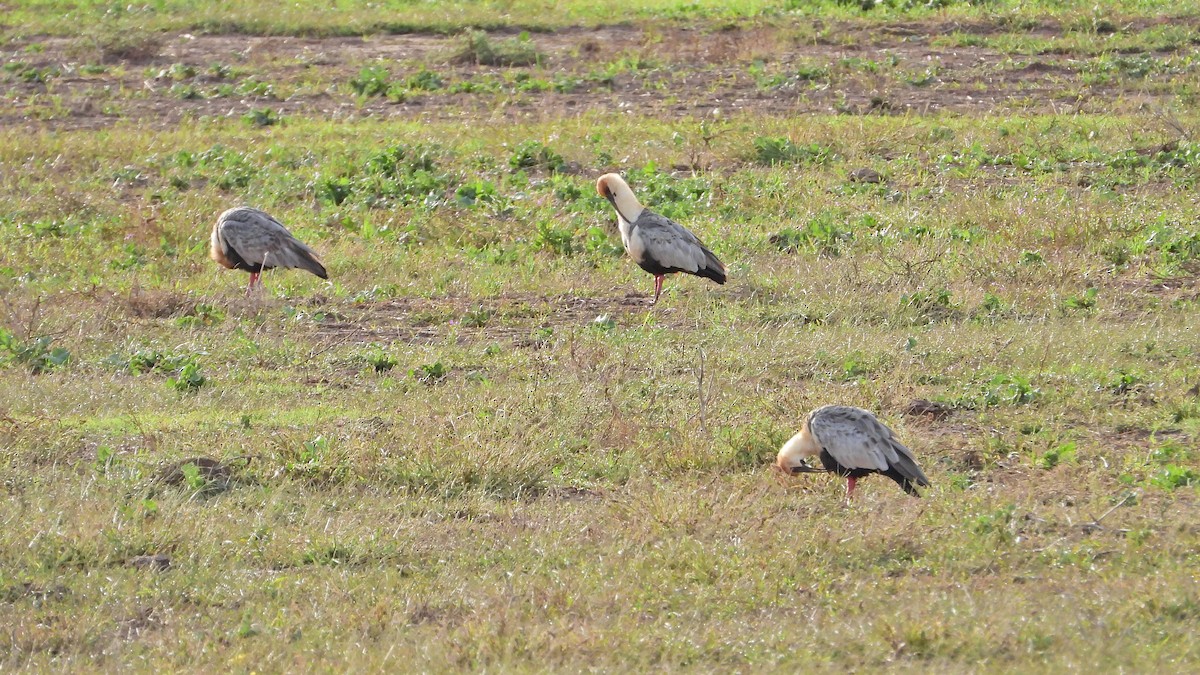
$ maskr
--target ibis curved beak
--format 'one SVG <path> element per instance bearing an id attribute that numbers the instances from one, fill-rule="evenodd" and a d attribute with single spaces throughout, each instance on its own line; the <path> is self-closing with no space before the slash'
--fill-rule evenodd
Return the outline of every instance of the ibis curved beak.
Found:
<path id="1" fill-rule="evenodd" d="M 791 476 L 798 475 L 802 473 L 824 473 L 824 468 L 815 468 L 806 464 L 799 464 L 794 466 L 788 467 L 778 464 L 772 464 L 773 468 L 782 474 Z"/>

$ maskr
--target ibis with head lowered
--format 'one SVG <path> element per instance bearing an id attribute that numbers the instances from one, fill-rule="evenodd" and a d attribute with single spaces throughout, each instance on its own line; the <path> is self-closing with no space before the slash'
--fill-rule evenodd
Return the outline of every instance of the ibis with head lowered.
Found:
<path id="1" fill-rule="evenodd" d="M 858 479 L 874 473 L 882 474 L 894 481 L 907 493 L 920 497 L 915 486 L 929 486 L 930 482 L 917 464 L 913 452 L 896 439 L 892 431 L 867 410 L 849 406 L 828 405 L 818 408 L 809 414 L 801 430 L 784 444 L 778 454 L 775 469 L 789 475 L 823 471 L 831 472 L 847 478 L 847 501 L 851 498 Z M 815 455 L 822 465 L 822 469 L 809 466 L 804 459 Z"/>
<path id="2" fill-rule="evenodd" d="M 260 276 L 263 270 L 274 268 L 302 268 L 323 279 L 329 278 L 326 269 L 314 251 L 296 238 L 277 220 L 261 210 L 247 207 L 238 207 L 227 210 L 220 215 L 212 231 L 210 255 L 216 262 L 229 269 L 239 269 L 250 273 L 250 282 L 247 291 L 247 296 L 257 285 L 261 286 Z"/>

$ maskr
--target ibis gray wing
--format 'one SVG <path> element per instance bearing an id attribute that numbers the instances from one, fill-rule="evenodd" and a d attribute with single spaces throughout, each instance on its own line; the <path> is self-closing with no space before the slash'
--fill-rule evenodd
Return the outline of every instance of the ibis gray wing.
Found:
<path id="1" fill-rule="evenodd" d="M 305 269 L 322 278 L 327 278 L 327 272 L 314 251 L 296 238 L 278 221 L 265 212 L 255 209 L 243 207 L 227 211 L 220 217 L 218 226 L 223 239 L 242 259 L 251 264 L 261 264 L 266 267 L 295 268 Z"/>
<path id="2" fill-rule="evenodd" d="M 643 251 L 662 266 L 694 273 L 709 265 L 709 257 L 716 260 L 712 253 L 705 248 L 697 237 L 685 228 L 666 217 L 644 209 L 635 222 L 632 238 L 641 242 L 630 242 L 634 246 L 640 243 Z"/>
<path id="3" fill-rule="evenodd" d="M 863 424 L 872 429 L 872 435 L 882 440 L 886 446 L 884 454 L 890 466 L 903 476 L 920 485 L 928 486 L 930 482 L 918 465 L 914 453 L 906 446 L 896 439 L 892 430 L 881 422 L 873 415 L 865 411 L 861 411 L 866 420 Z"/>
<path id="4" fill-rule="evenodd" d="M 228 210 L 221 215 L 218 222 L 219 233 L 225 244 L 247 263 L 255 265 L 262 264 L 267 254 L 281 247 L 286 240 L 294 238 L 284 226 L 268 214 L 256 209 L 243 207 Z"/>
<path id="5" fill-rule="evenodd" d="M 857 408 L 842 406 L 828 406 L 814 411 L 809 421 L 810 429 L 819 444 L 844 467 L 876 470 L 885 473 L 890 467 L 919 485 L 928 485 L 929 481 L 918 466 L 911 450 L 895 439 L 891 430 L 868 411 Z"/>
<path id="6" fill-rule="evenodd" d="M 842 466 L 848 469 L 863 469 L 885 472 L 896 454 L 890 442 L 890 432 L 866 411 L 847 407 L 829 406 L 816 410 L 809 419 L 809 428 L 820 447 L 827 452 Z"/>

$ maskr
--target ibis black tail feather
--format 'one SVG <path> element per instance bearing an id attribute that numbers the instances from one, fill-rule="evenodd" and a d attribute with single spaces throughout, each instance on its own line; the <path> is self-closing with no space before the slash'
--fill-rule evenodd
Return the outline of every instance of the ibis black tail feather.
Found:
<path id="1" fill-rule="evenodd" d="M 707 248 L 702 248 L 705 255 L 705 266 L 698 270 L 695 275 L 710 279 L 720 285 L 726 284 L 727 278 L 726 269 L 723 263 Z"/>
<path id="2" fill-rule="evenodd" d="M 314 252 L 306 247 L 305 250 L 299 252 L 298 259 L 299 267 L 308 271 L 322 279 L 328 279 L 328 274 L 326 269 L 322 263 L 316 256 Z"/>

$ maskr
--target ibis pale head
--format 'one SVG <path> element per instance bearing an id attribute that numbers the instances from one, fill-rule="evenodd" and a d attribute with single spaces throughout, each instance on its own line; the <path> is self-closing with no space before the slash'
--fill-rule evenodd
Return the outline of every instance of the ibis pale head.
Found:
<path id="1" fill-rule="evenodd" d="M 599 177 L 596 184 L 598 193 L 610 202 L 616 210 L 620 220 L 627 224 L 631 224 L 637 221 L 643 210 L 642 206 L 638 201 L 632 190 L 620 175 L 613 173 L 608 173 Z"/>
<path id="2" fill-rule="evenodd" d="M 800 432 L 791 437 L 780 449 L 774 466 L 776 470 L 789 475 L 800 473 L 809 467 L 804 458 L 819 455 L 821 449 L 812 436 L 807 420 Z"/>

